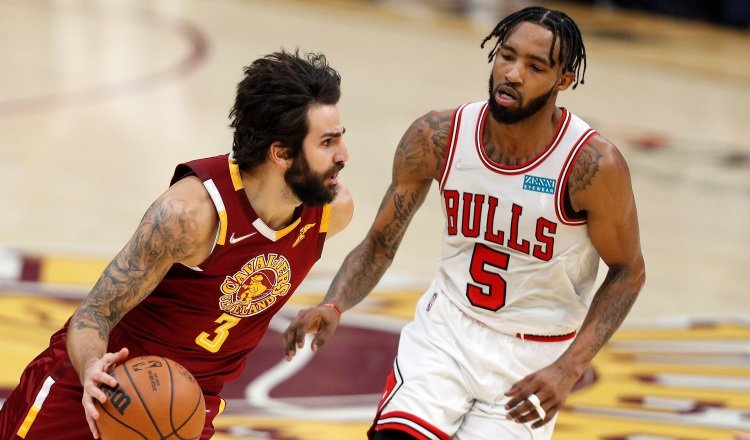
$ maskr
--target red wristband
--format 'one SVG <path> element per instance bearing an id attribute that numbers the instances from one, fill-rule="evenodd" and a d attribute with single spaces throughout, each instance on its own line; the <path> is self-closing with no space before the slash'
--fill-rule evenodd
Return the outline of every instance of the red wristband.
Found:
<path id="1" fill-rule="evenodd" d="M 329 303 L 323 303 L 325 304 L 320 304 L 320 306 L 327 307 L 332 309 L 341 317 L 342 312 L 341 311 L 335 304 Z"/>

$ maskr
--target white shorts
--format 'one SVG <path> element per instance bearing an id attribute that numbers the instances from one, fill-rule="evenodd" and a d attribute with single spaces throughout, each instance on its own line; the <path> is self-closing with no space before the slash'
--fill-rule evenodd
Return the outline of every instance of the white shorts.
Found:
<path id="1" fill-rule="evenodd" d="M 572 340 L 553 342 L 538 342 L 496 332 L 461 312 L 446 296 L 427 291 L 418 302 L 414 320 L 405 326 L 401 333 L 397 357 L 379 406 L 376 418 L 371 430 L 394 429 L 406 432 L 419 439 L 497 440 L 502 439 L 550 439 L 556 418 L 539 428 L 531 429 L 531 423 L 521 424 L 506 419 L 505 403 L 510 399 L 503 395 L 513 384 L 527 375 L 551 364 L 566 350 Z"/>

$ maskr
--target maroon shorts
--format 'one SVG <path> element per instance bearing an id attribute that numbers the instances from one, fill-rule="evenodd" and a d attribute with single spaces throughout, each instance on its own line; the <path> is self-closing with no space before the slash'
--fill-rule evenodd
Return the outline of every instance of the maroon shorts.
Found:
<path id="1" fill-rule="evenodd" d="M 81 440 L 93 438 L 87 423 L 82 403 L 82 388 L 76 372 L 70 363 L 65 346 L 65 333 L 53 335 L 51 345 L 27 366 L 22 375 L 19 383 L 0 409 L 0 440 L 16 440 L 20 439 L 33 440 Z M 209 439 L 214 433 L 212 421 L 219 411 L 222 400 L 217 396 L 205 396 L 207 410 L 205 427 L 201 439 Z"/>

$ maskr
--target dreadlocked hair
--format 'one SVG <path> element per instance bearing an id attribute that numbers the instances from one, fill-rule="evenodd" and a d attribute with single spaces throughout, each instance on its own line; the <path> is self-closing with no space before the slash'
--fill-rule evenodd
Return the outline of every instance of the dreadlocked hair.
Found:
<path id="1" fill-rule="evenodd" d="M 551 65 L 555 66 L 554 50 L 558 39 L 560 44 L 559 58 L 563 72 L 571 72 L 575 74 L 575 82 L 572 87 L 574 90 L 579 83 L 583 84 L 586 67 L 586 53 L 581 34 L 577 25 L 568 15 L 560 11 L 552 10 L 543 7 L 531 6 L 520 10 L 502 19 L 490 34 L 484 38 L 480 47 L 483 48 L 490 39 L 497 37 L 495 44 L 488 56 L 488 61 L 492 62 L 497 49 L 516 26 L 523 22 L 529 22 L 543 27 L 551 31 L 553 36 L 549 54 Z"/>

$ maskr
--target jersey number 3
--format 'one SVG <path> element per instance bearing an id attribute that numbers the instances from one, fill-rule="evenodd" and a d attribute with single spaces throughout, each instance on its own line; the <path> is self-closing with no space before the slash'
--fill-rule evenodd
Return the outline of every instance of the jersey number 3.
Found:
<path id="1" fill-rule="evenodd" d="M 195 342 L 200 346 L 212 353 L 217 353 L 227 338 L 229 329 L 233 327 L 239 323 L 240 318 L 223 313 L 219 318 L 214 321 L 220 325 L 214 330 L 215 335 L 212 337 L 209 333 L 203 332 L 196 337 Z"/>
<path id="2" fill-rule="evenodd" d="M 470 266 L 470 274 L 473 281 L 477 284 L 468 283 L 466 293 L 467 297 L 471 304 L 477 307 L 493 311 L 497 311 L 505 305 L 506 295 L 506 281 L 500 274 L 494 271 L 489 271 L 487 267 L 506 270 L 508 268 L 509 260 L 509 255 L 505 253 L 494 250 L 482 244 L 476 244 L 474 250 Z"/>

